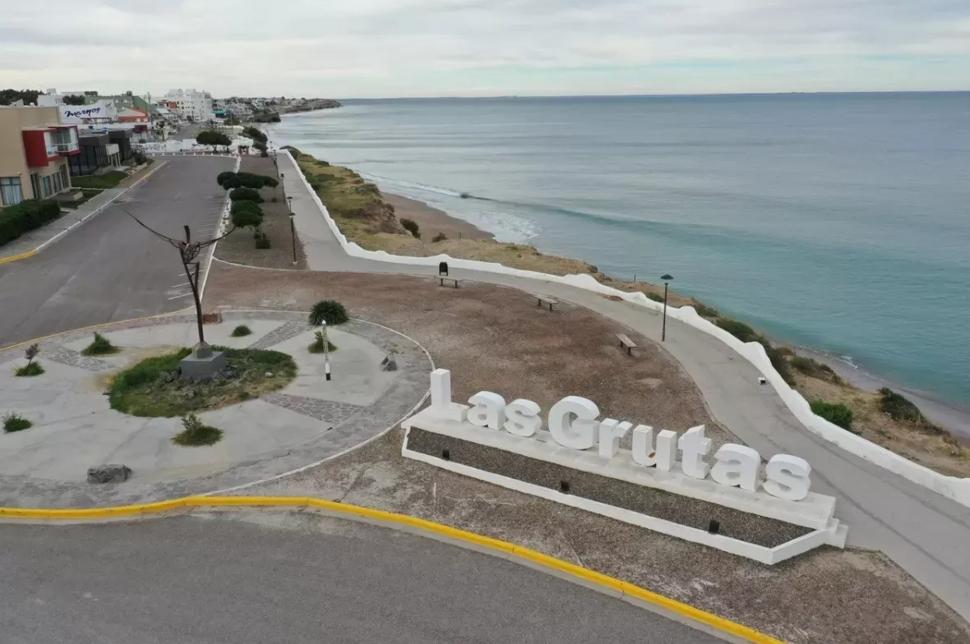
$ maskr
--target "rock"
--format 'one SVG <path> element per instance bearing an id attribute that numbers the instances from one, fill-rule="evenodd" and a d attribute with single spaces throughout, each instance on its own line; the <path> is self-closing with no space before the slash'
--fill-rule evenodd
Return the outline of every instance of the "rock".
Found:
<path id="1" fill-rule="evenodd" d="M 396 360 L 392 358 L 388 357 L 382 363 L 380 368 L 384 371 L 396 371 L 397 367 Z"/>
<path id="2" fill-rule="evenodd" d="M 89 468 L 87 472 L 87 482 L 93 484 L 118 483 L 126 481 L 131 475 L 132 471 L 128 466 L 117 464 L 107 464 Z"/>

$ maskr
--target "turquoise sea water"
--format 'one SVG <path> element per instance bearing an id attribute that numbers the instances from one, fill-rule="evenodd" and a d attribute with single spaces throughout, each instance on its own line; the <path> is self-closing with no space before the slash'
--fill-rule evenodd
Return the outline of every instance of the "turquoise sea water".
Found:
<path id="1" fill-rule="evenodd" d="M 586 259 L 612 275 L 653 280 L 668 271 L 676 277 L 672 285 L 783 340 L 837 354 L 880 376 L 951 402 L 970 403 L 970 93 L 908 93 L 904 94 L 848 94 L 384 100 L 346 101 L 343 108 L 284 117 L 270 132 L 274 142 L 291 144 L 329 161 L 354 168 L 389 191 L 420 199 L 485 228 L 505 240 L 527 241 L 545 251 Z"/>

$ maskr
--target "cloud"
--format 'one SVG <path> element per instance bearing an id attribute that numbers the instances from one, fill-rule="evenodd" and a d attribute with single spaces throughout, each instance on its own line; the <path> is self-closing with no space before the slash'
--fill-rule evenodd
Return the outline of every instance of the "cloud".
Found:
<path id="1" fill-rule="evenodd" d="M 204 87 L 217 95 L 274 94 L 348 97 L 398 95 L 758 91 L 902 89 L 967 89 L 970 58 L 970 5 L 964 0 L 626 0 L 357 0 L 350 2 L 298 0 L 275 3 L 221 0 L 199 1 L 90 0 L 84 3 L 49 0 L 5 6 L 0 31 L 0 85 L 160 92 L 172 87 Z"/>

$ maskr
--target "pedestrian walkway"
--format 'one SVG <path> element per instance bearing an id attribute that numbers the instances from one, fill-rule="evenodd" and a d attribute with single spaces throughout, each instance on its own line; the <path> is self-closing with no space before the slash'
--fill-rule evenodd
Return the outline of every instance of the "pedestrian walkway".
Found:
<path id="1" fill-rule="evenodd" d="M 849 546 L 880 550 L 966 618 L 970 620 L 970 549 L 965 547 L 970 528 L 970 509 L 847 452 L 805 429 L 772 388 L 759 385 L 757 368 L 716 338 L 677 320 L 667 318 L 667 340 L 661 345 L 678 361 L 699 388 L 714 418 L 742 441 L 766 455 L 782 452 L 803 456 L 813 467 L 814 490 L 837 497 L 838 518 L 849 526 Z M 311 270 L 411 274 L 432 277 L 435 268 L 411 264 L 376 261 L 348 256 L 329 227 L 290 156 L 278 156 L 287 196 L 292 196 L 295 222 Z M 614 301 L 593 292 L 552 281 L 452 267 L 452 277 L 513 287 L 531 293 L 539 292 L 589 308 L 660 343 L 660 314 L 630 303 Z"/>

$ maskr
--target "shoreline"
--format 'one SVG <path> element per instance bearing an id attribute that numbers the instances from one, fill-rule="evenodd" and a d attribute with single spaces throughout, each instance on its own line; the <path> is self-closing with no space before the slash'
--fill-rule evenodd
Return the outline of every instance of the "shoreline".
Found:
<path id="1" fill-rule="evenodd" d="M 866 392 L 876 392 L 881 388 L 886 387 L 903 394 L 918 406 L 927 419 L 958 436 L 963 443 L 970 444 L 970 407 L 962 407 L 955 403 L 939 400 L 933 397 L 931 392 L 925 392 L 888 380 L 822 351 L 808 347 L 798 346 L 782 341 L 779 343 L 791 347 L 796 353 L 813 359 L 830 367 L 850 385 Z M 406 197 L 382 190 L 382 194 L 394 207 L 399 217 L 410 218 L 418 223 L 424 236 L 430 237 L 441 231 L 450 238 L 483 239 L 494 239 L 494 235 L 480 229 L 469 222 L 417 199 Z"/>

